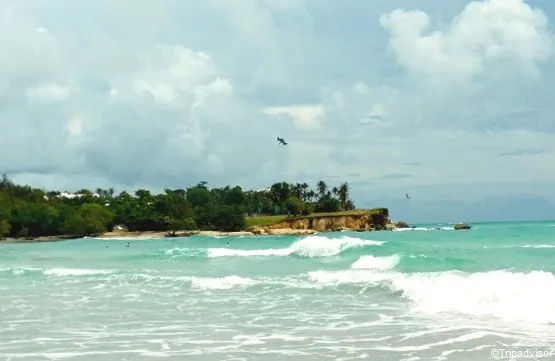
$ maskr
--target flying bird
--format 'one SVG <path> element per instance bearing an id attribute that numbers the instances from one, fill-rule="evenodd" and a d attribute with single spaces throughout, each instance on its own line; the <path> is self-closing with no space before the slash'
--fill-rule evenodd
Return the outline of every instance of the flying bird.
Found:
<path id="1" fill-rule="evenodd" d="M 364 119 L 361 119 L 359 122 L 360 125 L 379 125 L 383 124 L 385 116 L 378 114 L 374 114 L 370 115 L 364 115 Z"/>
<path id="2" fill-rule="evenodd" d="M 409 195 L 406 193 L 405 194 L 406 199 L 410 199 Z"/>
<path id="3" fill-rule="evenodd" d="M 285 141 L 283 138 L 277 137 L 277 141 L 282 144 L 285 145 L 289 144 L 286 142 Z"/>

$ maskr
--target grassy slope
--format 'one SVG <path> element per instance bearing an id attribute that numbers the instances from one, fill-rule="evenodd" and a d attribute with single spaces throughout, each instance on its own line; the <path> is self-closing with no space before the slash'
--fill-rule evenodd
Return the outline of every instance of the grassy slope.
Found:
<path id="1" fill-rule="evenodd" d="M 269 226 L 280 222 L 286 219 L 308 219 L 318 217 L 335 217 L 365 214 L 369 212 L 378 212 L 384 209 L 382 208 L 375 209 L 360 209 L 349 211 L 345 211 L 325 213 L 314 213 L 307 216 L 289 217 L 283 215 L 271 216 L 264 216 L 246 217 L 246 228 L 255 227 L 260 227 Z"/>
<path id="2" fill-rule="evenodd" d="M 246 217 L 245 220 L 246 224 L 246 228 L 255 227 L 262 227 L 272 225 L 277 223 L 287 218 L 287 216 L 279 215 L 275 216 L 262 216 Z"/>

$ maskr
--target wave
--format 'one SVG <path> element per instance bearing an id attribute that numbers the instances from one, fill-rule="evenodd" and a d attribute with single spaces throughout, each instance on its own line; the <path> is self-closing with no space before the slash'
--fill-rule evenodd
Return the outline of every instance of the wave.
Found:
<path id="1" fill-rule="evenodd" d="M 282 277 L 247 277 L 234 274 L 210 277 L 172 275 L 164 275 L 143 270 L 139 273 L 131 274 L 108 269 L 51 268 L 47 269 L 33 268 L 20 268 L 0 269 L 0 277 L 7 272 L 9 276 L 39 275 L 52 279 L 94 280 L 99 290 L 126 287 L 131 286 L 158 292 L 165 292 L 188 285 L 191 291 L 229 291 L 262 286 L 265 290 L 282 288 L 315 289 L 343 286 L 350 286 L 359 289 L 359 293 L 372 289 L 381 289 L 396 297 L 408 302 L 411 312 L 424 315 L 457 314 L 467 317 L 492 317 L 506 321 L 545 324 L 555 324 L 555 277 L 552 273 L 544 271 L 516 272 L 501 270 L 473 273 L 458 271 L 403 273 L 396 271 L 396 267 L 402 260 L 404 256 L 400 254 L 379 257 L 368 255 L 361 256 L 346 270 L 319 270 L 301 274 Z"/>
<path id="2" fill-rule="evenodd" d="M 399 254 L 395 254 L 391 256 L 380 257 L 376 257 L 371 255 L 367 255 L 361 256 L 357 261 L 352 264 L 351 268 L 354 269 L 385 269 L 385 270 L 393 268 L 399 264 L 401 260 L 401 256 Z"/>
<path id="3" fill-rule="evenodd" d="M 109 284 L 118 287 L 127 284 L 130 280 L 134 283 L 141 282 L 145 282 L 150 284 L 157 283 L 162 286 L 166 286 L 170 284 L 189 282 L 192 289 L 205 290 L 225 290 L 240 287 L 246 287 L 255 285 L 261 283 L 261 281 L 234 275 L 219 277 L 172 276 L 163 276 L 139 273 L 135 274 L 117 274 L 117 270 L 102 269 L 53 268 L 47 269 L 28 267 L 14 268 L 0 269 L 0 273 L 6 273 L 17 276 L 32 275 L 32 274 L 55 278 L 64 277 L 74 277 L 93 276 L 98 283 L 96 290 L 107 287 L 101 282 L 105 281 Z M 101 278 L 95 276 L 107 276 Z"/>
<path id="4" fill-rule="evenodd" d="M 507 321 L 546 324 L 555 324 L 555 276 L 551 273 L 543 271 L 533 271 L 526 273 L 511 272 L 503 270 L 475 273 L 455 271 L 416 273 L 408 274 L 392 271 L 393 260 L 391 256 L 369 264 L 373 269 L 360 269 L 361 259 L 354 263 L 349 270 L 308 272 L 308 276 L 311 281 L 325 285 L 349 284 L 383 288 L 395 294 L 399 294 L 411 303 L 413 311 L 426 314 L 455 313 L 477 317 L 493 317 Z"/>
<path id="5" fill-rule="evenodd" d="M 555 248 L 555 245 L 543 244 L 539 244 L 541 245 L 525 245 L 520 247 L 523 248 L 532 248 L 536 249 L 549 248 Z"/>
<path id="6" fill-rule="evenodd" d="M 555 245 L 549 244 L 538 244 L 534 245 L 505 245 L 485 246 L 481 246 L 482 249 L 503 249 L 522 248 L 543 249 L 546 249 L 555 248 Z"/>
<path id="7" fill-rule="evenodd" d="M 29 267 L 16 267 L 14 268 L 0 269 L 0 273 L 6 273 L 17 276 L 21 275 L 30 274 L 40 274 L 46 276 L 55 276 L 59 277 L 70 276 L 86 276 L 103 275 L 107 275 L 112 274 L 116 272 L 115 270 L 101 269 L 89 269 L 67 268 L 53 268 L 49 269 Z"/>
<path id="8" fill-rule="evenodd" d="M 409 231 L 436 231 L 441 230 L 450 231 L 454 230 L 454 227 L 447 227 L 443 226 L 441 227 L 435 227 L 431 228 L 427 227 L 419 227 L 401 228 L 397 228 L 392 231 L 394 231 L 398 232 Z"/>
<path id="9" fill-rule="evenodd" d="M 106 275 L 111 274 L 115 272 L 114 270 L 96 269 L 86 269 L 64 268 L 55 268 L 49 269 L 43 271 L 44 275 L 49 276 L 78 276 L 99 275 Z"/>
<path id="10" fill-rule="evenodd" d="M 205 249 L 191 248 L 186 248 L 174 247 L 174 248 L 163 250 L 163 254 L 167 256 L 182 257 L 190 258 L 205 257 L 207 252 L 207 250 Z M 144 254 L 143 257 L 149 256 L 149 254 Z M 157 258 L 160 255 L 156 254 Z"/>
<path id="11" fill-rule="evenodd" d="M 235 275 L 229 275 L 231 276 L 208 278 L 210 277 L 191 277 L 187 279 L 191 282 L 191 287 L 196 289 L 207 290 L 225 290 L 234 288 L 239 287 L 246 287 L 256 285 L 260 283 L 260 281 L 249 278 L 242 277 Z"/>
<path id="12" fill-rule="evenodd" d="M 370 240 L 364 240 L 357 238 L 350 237 L 330 238 L 312 235 L 297 241 L 287 248 L 275 249 L 244 250 L 227 248 L 211 248 L 206 251 L 209 258 L 226 257 L 242 257 L 265 256 L 284 256 L 295 255 L 308 258 L 325 257 L 329 257 L 337 255 L 346 250 L 360 247 L 381 245 L 385 242 Z"/>
<path id="13" fill-rule="evenodd" d="M 524 273 L 501 271 L 480 272 L 471 274 L 459 271 L 416 273 L 407 274 L 394 271 L 402 256 L 396 255 L 382 257 L 362 256 L 352 264 L 350 269 L 333 271 L 326 270 L 314 271 L 301 275 L 285 277 L 262 277 L 254 278 L 231 275 L 217 277 L 171 276 L 140 274 L 108 274 L 108 270 L 87 270 L 53 269 L 43 274 L 58 277 L 92 275 L 96 277 L 101 274 L 107 275 L 104 279 L 108 287 L 121 287 L 130 282 L 134 284 L 146 282 L 150 287 L 160 287 L 164 289 L 173 289 L 178 284 L 188 284 L 192 291 L 237 290 L 259 286 L 281 288 L 318 289 L 343 285 L 361 287 L 365 290 L 376 288 L 385 290 L 395 297 L 400 297 L 409 303 L 412 312 L 428 315 L 447 314 L 456 314 L 474 317 L 492 317 L 506 321 L 546 324 L 555 323 L 555 310 L 552 306 L 555 302 L 555 276 L 551 273 L 543 271 L 535 271 Z"/>

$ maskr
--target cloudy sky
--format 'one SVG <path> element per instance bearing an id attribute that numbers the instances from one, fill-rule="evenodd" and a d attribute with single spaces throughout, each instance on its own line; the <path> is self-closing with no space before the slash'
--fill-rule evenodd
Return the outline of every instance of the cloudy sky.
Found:
<path id="1" fill-rule="evenodd" d="M 138 1 L 78 0 L 1 0 L 0 5 L 0 169 L 15 180 L 40 187 L 70 190 L 111 186 L 117 189 L 187 187 L 203 179 L 213 186 L 232 184 L 258 188 L 281 180 L 314 184 L 320 178 L 333 185 L 349 181 L 357 207 L 387 206 L 395 218 L 415 222 L 555 218 L 555 103 L 553 93 L 555 86 L 555 2 L 548 0 L 398 0 L 384 1 L 298 0 L 150 0 Z M 290 143 L 285 147 L 277 145 L 276 136 L 282 136 Z"/>

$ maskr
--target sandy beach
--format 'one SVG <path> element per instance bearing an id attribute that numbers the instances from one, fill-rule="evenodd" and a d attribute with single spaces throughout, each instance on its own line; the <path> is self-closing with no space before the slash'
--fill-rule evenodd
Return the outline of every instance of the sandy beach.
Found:
<path id="1" fill-rule="evenodd" d="M 314 234 L 319 232 L 306 229 L 276 229 L 258 228 L 251 231 L 224 232 L 218 231 L 192 231 L 176 232 L 175 237 L 187 237 L 195 235 L 211 237 L 244 236 L 269 235 L 293 235 Z M 141 232 L 119 231 L 112 231 L 89 237 L 107 239 L 147 239 L 172 238 L 163 231 L 147 231 Z M 82 238 L 68 235 L 60 235 L 58 236 L 47 236 L 31 238 L 8 238 L 4 240 L 0 240 L 0 242 L 13 243 L 40 242 L 53 242 L 71 239 Z"/>
<path id="2" fill-rule="evenodd" d="M 194 231 L 176 232 L 175 237 L 186 237 L 194 235 L 211 237 L 238 236 L 270 235 L 291 235 L 314 234 L 318 232 L 306 229 L 278 229 L 258 228 L 251 231 L 223 232 L 224 231 L 199 231 L 201 230 Z M 108 239 L 113 238 L 131 238 L 129 239 L 138 238 L 146 239 L 159 238 L 167 238 L 167 232 L 154 232 L 150 231 L 144 232 L 114 231 L 112 232 L 107 232 L 95 237 Z"/>

